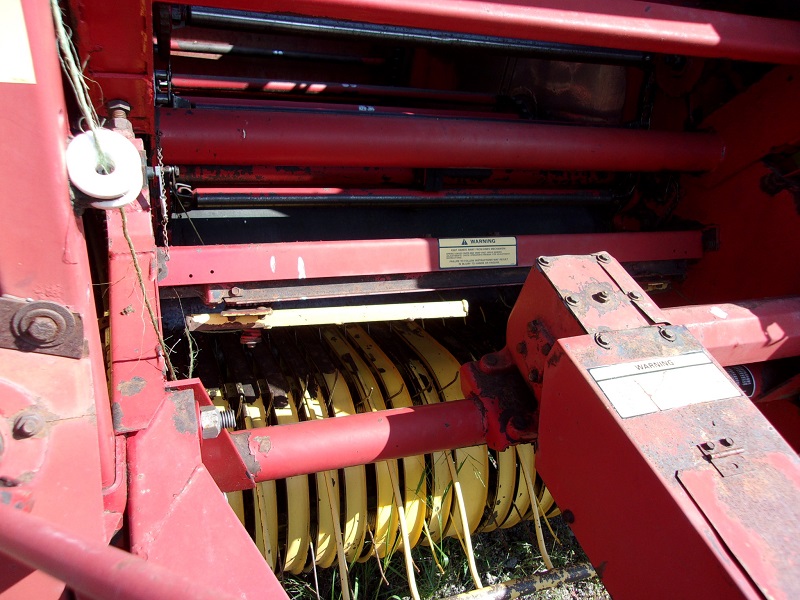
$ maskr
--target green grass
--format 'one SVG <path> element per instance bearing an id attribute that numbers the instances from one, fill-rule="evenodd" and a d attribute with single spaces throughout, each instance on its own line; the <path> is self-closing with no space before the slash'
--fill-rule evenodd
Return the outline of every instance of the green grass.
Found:
<path id="1" fill-rule="evenodd" d="M 513 579 L 520 579 L 545 570 L 536 542 L 533 523 L 525 522 L 513 528 L 473 536 L 475 558 L 482 581 L 485 586 Z M 457 539 L 450 538 L 443 540 L 437 556 L 446 572 L 440 573 L 430 547 L 419 546 L 412 551 L 415 563 L 419 570 L 416 575 L 417 585 L 421 597 L 426 599 L 443 598 L 474 589 L 465 555 Z M 402 552 L 380 563 L 376 559 L 354 565 L 349 572 L 353 600 L 396 600 L 410 598 Z M 341 597 L 338 575 L 334 569 L 317 570 L 316 581 L 313 572 L 297 576 L 285 576 L 282 583 L 292 599 L 314 599 L 337 600 Z M 545 527 L 545 541 L 555 568 L 588 560 L 561 517 L 551 519 L 551 524 L 561 543 L 556 542 Z M 541 592 L 535 598 L 559 600 L 576 599 L 606 599 L 610 598 L 597 577 Z"/>

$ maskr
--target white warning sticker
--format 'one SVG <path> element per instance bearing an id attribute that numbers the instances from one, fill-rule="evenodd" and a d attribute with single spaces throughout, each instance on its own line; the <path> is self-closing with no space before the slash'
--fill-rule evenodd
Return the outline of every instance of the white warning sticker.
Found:
<path id="1" fill-rule="evenodd" d="M 0 58 L 0 83 L 36 84 L 36 80 L 21 0 L 1 0 L 0 5 Z"/>
<path id="2" fill-rule="evenodd" d="M 517 246 L 516 237 L 466 238 L 451 238 L 439 239 L 439 261 L 441 269 L 469 268 L 484 267 L 517 266 Z"/>
<path id="3" fill-rule="evenodd" d="M 658 357 L 634 362 L 611 365 L 589 369 L 590 374 L 622 418 L 627 418 L 689 405 L 737 397 L 742 393 L 711 360 L 703 351 L 668 357 Z"/>

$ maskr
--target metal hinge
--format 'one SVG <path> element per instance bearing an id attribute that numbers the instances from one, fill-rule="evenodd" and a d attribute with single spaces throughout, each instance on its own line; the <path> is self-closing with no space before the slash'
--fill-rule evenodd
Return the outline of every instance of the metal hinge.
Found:
<path id="1" fill-rule="evenodd" d="M 706 460 L 710 462 L 723 477 L 728 477 L 744 472 L 747 468 L 747 463 L 744 455 L 745 449 L 731 438 L 726 437 L 713 441 L 708 441 L 697 445 Z"/>

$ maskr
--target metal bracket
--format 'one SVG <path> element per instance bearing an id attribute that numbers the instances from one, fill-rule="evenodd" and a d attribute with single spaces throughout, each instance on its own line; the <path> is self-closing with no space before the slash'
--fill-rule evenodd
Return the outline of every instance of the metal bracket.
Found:
<path id="1" fill-rule="evenodd" d="M 747 462 L 744 455 L 745 449 L 731 438 L 725 437 L 715 441 L 708 441 L 697 445 L 706 460 L 712 464 L 722 477 L 727 477 L 737 475 L 747 470 Z"/>
<path id="2" fill-rule="evenodd" d="M 0 348 L 14 349 L 26 352 L 32 352 L 79 359 L 85 355 L 85 346 L 82 319 L 79 314 L 71 312 L 61 304 L 49 301 L 34 301 L 0 296 Z"/>

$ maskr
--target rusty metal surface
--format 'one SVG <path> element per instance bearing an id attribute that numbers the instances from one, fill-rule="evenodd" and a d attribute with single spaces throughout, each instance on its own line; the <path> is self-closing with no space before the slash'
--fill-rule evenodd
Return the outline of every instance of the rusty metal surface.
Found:
<path id="1" fill-rule="evenodd" d="M 735 477 L 720 477 L 717 471 L 706 468 L 685 470 L 678 473 L 679 480 L 735 557 L 754 580 L 766 597 L 777 600 L 788 600 L 800 596 L 800 555 L 797 536 L 800 531 L 800 459 L 795 455 L 772 452 L 749 459 L 748 470 Z"/>
<path id="2" fill-rule="evenodd" d="M 0 302 L 0 323 L 5 324 L 0 331 L 0 347 L 16 349 L 25 352 L 33 352 L 79 359 L 84 356 L 86 343 L 84 339 L 82 318 L 80 314 L 72 312 L 62 305 L 51 301 L 33 301 L 1 297 Z"/>

